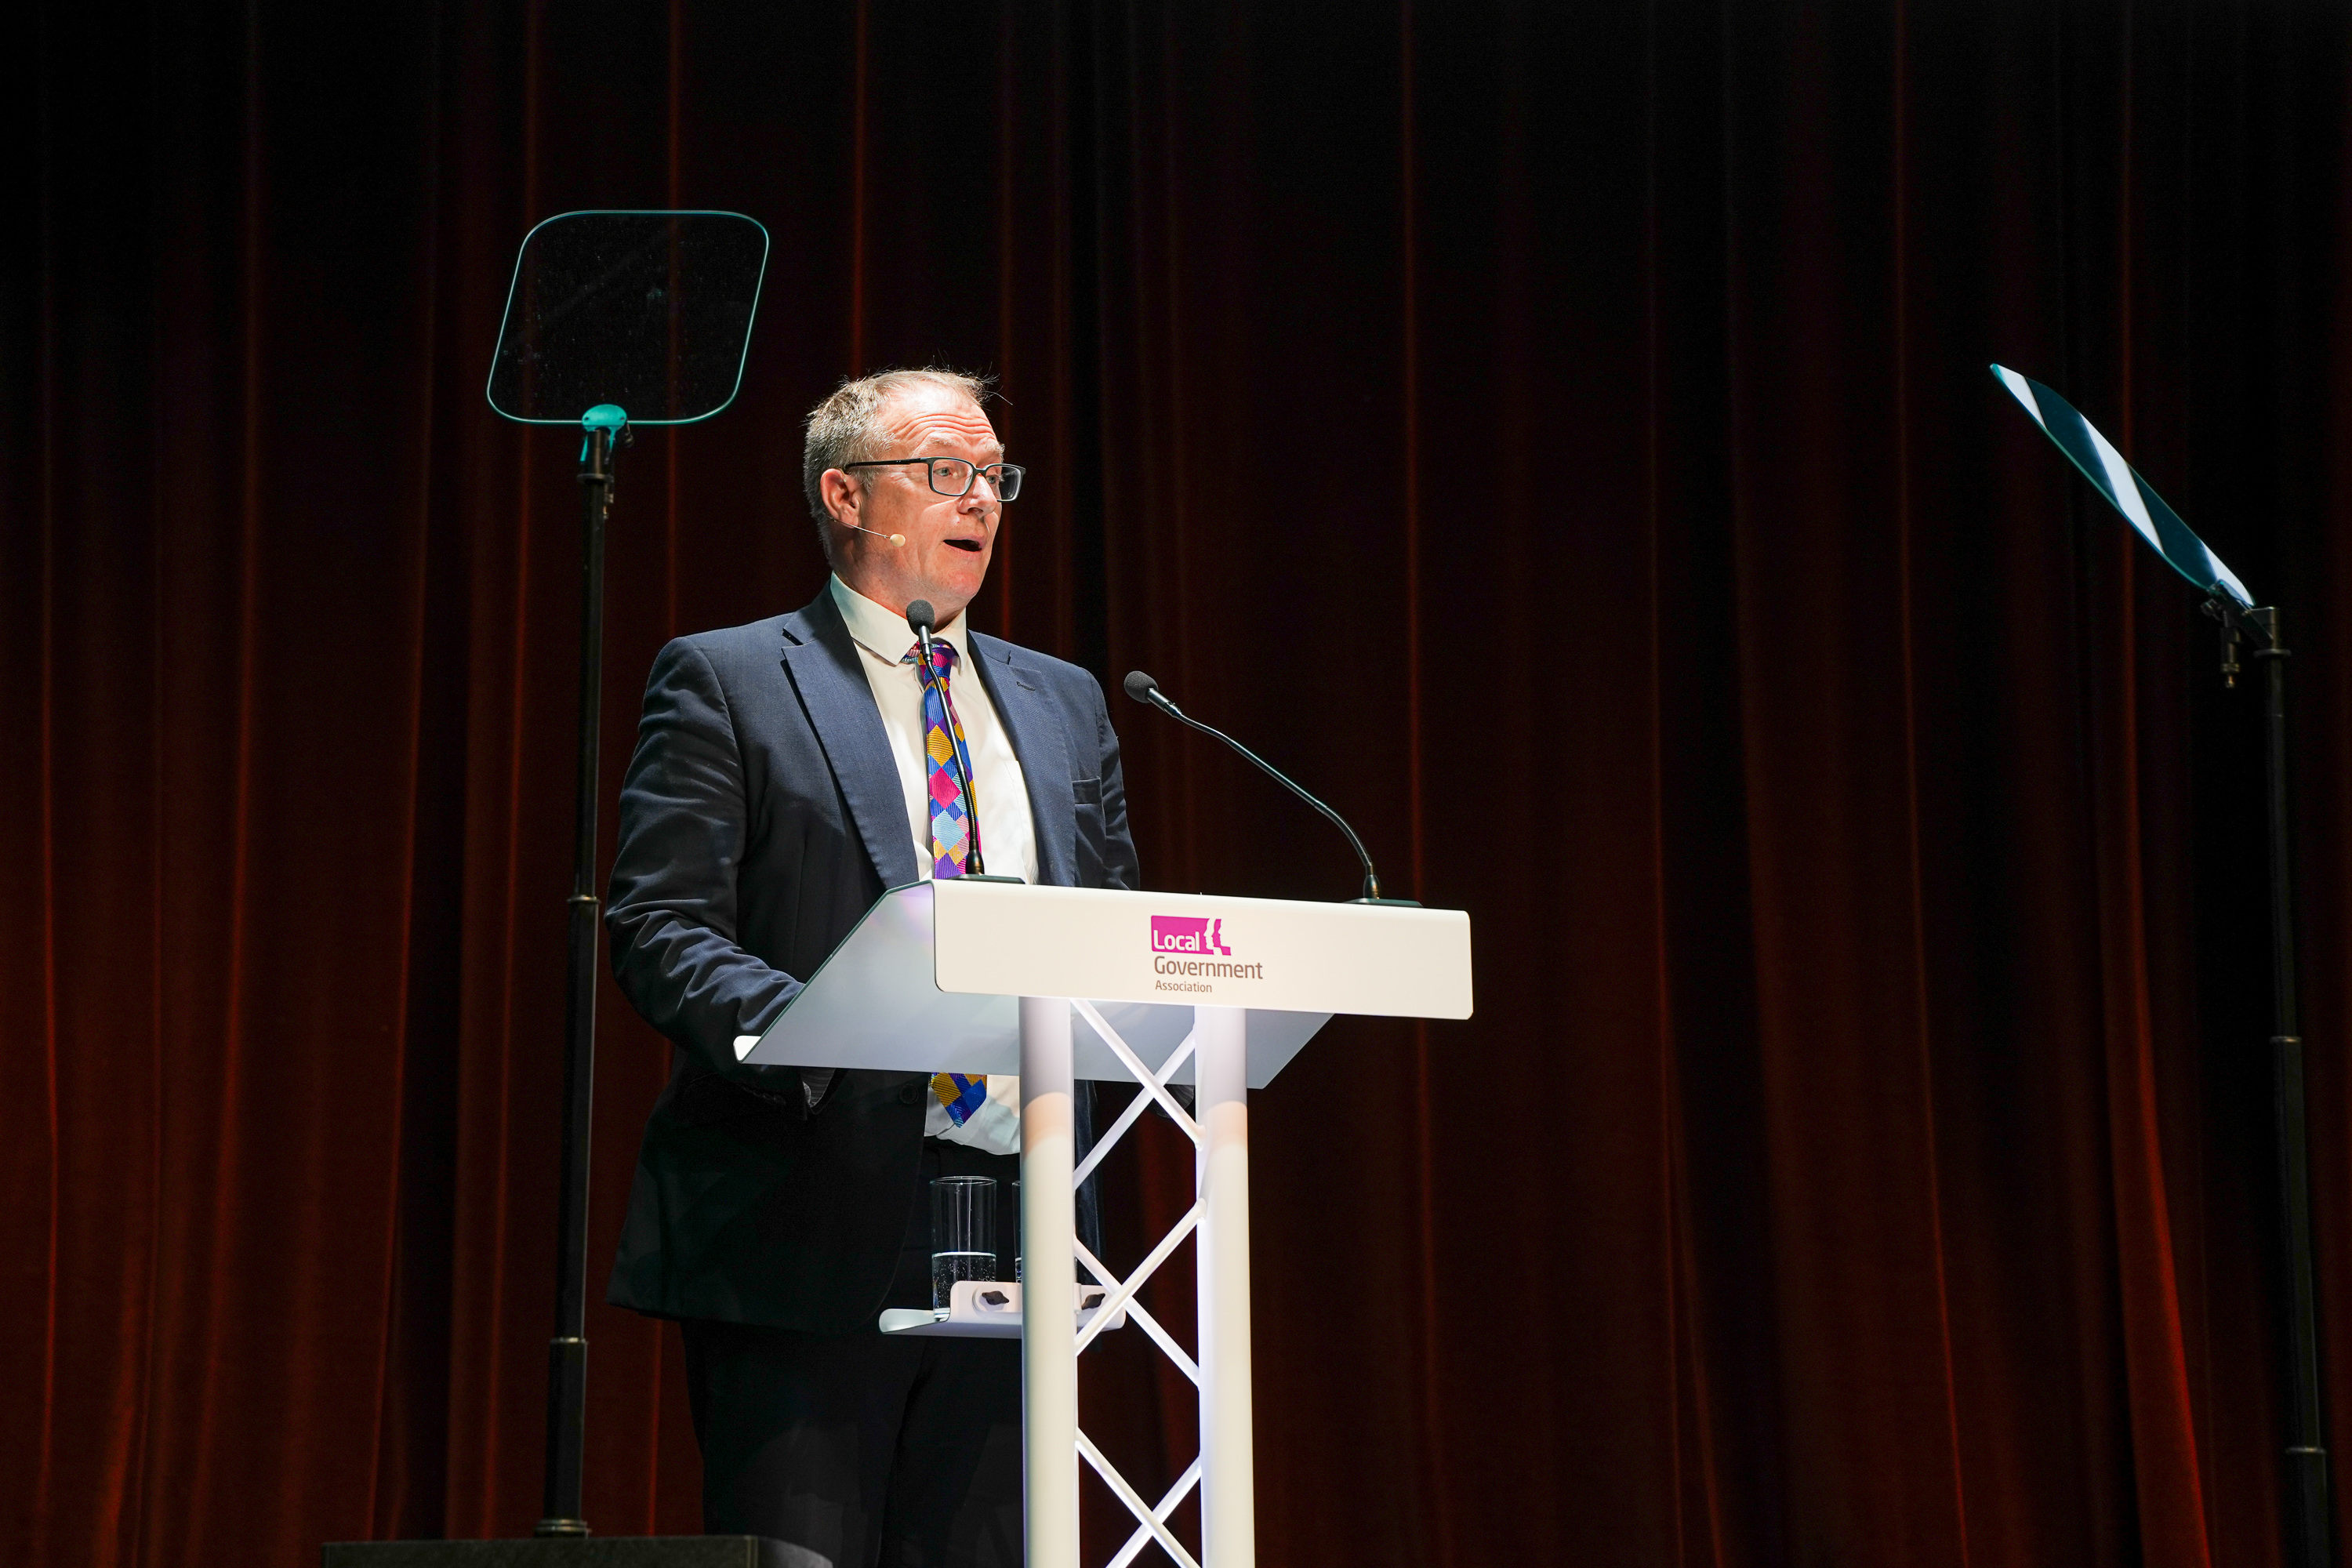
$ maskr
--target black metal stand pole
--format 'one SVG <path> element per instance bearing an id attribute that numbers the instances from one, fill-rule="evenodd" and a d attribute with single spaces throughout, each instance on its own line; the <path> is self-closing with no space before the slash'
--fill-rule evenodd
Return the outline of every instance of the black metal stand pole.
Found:
<path id="1" fill-rule="evenodd" d="M 2290 859 L 2285 721 L 2285 669 L 2290 652 L 2284 647 L 2275 607 L 2244 611 L 2244 618 L 2259 627 L 2264 643 L 2252 657 L 2265 666 L 2267 790 L 2274 1013 L 2273 1054 L 2276 1127 L 2285 1261 L 2288 1272 L 2290 1388 L 2290 1445 L 2286 1451 L 2291 1560 L 2304 1568 L 2326 1568 L 2333 1559 L 2326 1456 L 2323 1426 L 2303 1042 L 2299 1029 Z"/>
<path id="2" fill-rule="evenodd" d="M 584 1325 L 596 966 L 601 906 L 595 889 L 605 521 L 611 498 L 613 431 L 593 426 L 588 431 L 581 482 L 584 505 L 573 880 L 570 900 L 556 1315 L 550 1348 L 543 1513 L 536 1536 L 586 1536 L 591 1531 L 583 1515 L 586 1342 Z"/>

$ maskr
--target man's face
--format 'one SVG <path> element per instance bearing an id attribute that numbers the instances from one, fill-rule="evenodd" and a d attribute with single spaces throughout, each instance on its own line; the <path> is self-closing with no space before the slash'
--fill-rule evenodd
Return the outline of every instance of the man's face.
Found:
<path id="1" fill-rule="evenodd" d="M 978 594 L 988 569 L 1002 505 L 984 477 L 960 499 L 933 492 L 925 464 L 860 468 L 853 474 L 831 468 L 821 477 L 822 495 L 832 517 L 835 568 L 851 588 L 898 614 L 916 598 L 930 600 L 941 626 L 956 617 Z M 889 440 L 877 458 L 959 458 L 981 467 L 1002 460 L 1003 449 L 987 417 L 971 399 L 946 387 L 917 383 L 896 394 L 883 410 L 882 423 Z M 903 535 L 903 546 L 889 542 L 892 534 Z"/>

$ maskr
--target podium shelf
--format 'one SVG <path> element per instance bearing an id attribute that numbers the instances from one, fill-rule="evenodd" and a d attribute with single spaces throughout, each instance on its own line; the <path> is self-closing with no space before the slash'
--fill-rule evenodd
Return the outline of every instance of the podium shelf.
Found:
<path id="1" fill-rule="evenodd" d="M 1023 1331 L 1022 1284 L 1014 1282 L 965 1280 L 955 1283 L 949 1310 L 891 1309 L 880 1314 L 879 1331 L 896 1337 L 961 1337 L 1021 1339 Z M 1081 1287 L 1077 1292 L 1080 1304 L 1076 1314 L 1076 1329 L 1082 1332 L 1091 1324 L 1107 1292 L 1100 1287 Z M 1105 1331 L 1123 1327 L 1127 1316 L 1122 1310 L 1102 1324 Z"/>

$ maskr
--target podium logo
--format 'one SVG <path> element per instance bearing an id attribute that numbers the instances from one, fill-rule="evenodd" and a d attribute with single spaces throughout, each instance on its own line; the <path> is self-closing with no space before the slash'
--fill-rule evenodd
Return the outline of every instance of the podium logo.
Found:
<path id="1" fill-rule="evenodd" d="M 1154 990 L 1213 994 L 1215 991 L 1214 980 L 1264 980 L 1263 963 L 1232 963 L 1233 951 L 1223 937 L 1221 918 L 1150 916 L 1150 941 L 1153 955 Z"/>
<path id="2" fill-rule="evenodd" d="M 1231 950 L 1222 940 L 1222 919 L 1154 916 L 1150 919 L 1151 947 L 1156 953 L 1215 954 L 1231 956 Z"/>

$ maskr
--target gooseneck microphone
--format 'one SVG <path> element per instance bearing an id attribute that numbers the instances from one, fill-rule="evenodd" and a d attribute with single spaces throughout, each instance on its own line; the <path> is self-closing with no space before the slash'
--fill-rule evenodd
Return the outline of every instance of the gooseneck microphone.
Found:
<path id="1" fill-rule="evenodd" d="M 966 808 L 968 840 L 967 876 L 985 877 L 975 790 L 963 747 L 951 719 L 948 726 L 951 765 L 963 793 Z M 926 599 L 910 600 L 906 608 L 908 625 L 919 641 L 919 681 L 927 689 L 941 686 L 932 660 L 933 631 L 937 621 L 933 605 Z M 944 715 L 951 710 L 944 689 L 940 687 L 940 705 Z"/>
<path id="2" fill-rule="evenodd" d="M 1186 714 L 1160 689 L 1154 679 L 1141 670 L 1131 670 L 1124 679 L 1124 690 L 1131 699 L 1156 709 L 1181 723 L 1221 741 L 1315 809 L 1342 832 L 1364 866 L 1364 894 L 1355 903 L 1419 907 L 1416 900 L 1382 899 L 1373 862 L 1355 832 L 1334 809 L 1231 736 Z"/>

